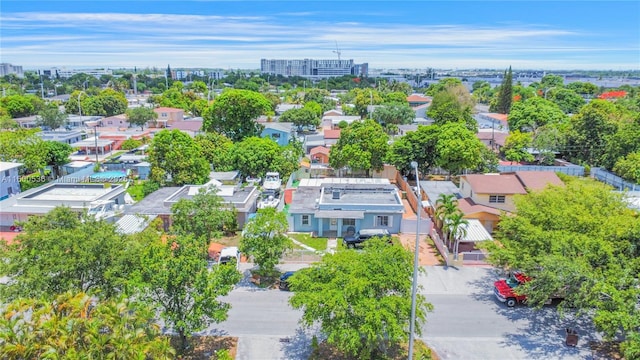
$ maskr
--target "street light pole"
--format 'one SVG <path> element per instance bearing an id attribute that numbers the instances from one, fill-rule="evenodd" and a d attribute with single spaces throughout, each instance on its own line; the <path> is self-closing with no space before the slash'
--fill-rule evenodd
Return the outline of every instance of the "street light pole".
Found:
<path id="1" fill-rule="evenodd" d="M 413 277 L 412 286 L 412 295 L 411 308 L 410 325 L 409 350 L 408 359 L 413 360 L 413 351 L 415 327 L 416 315 L 417 280 L 418 271 L 419 249 L 419 237 L 421 210 L 422 205 L 421 202 L 419 178 L 418 163 L 412 160 L 411 165 L 415 170 L 417 190 L 417 211 L 416 234 L 414 252 Z"/>

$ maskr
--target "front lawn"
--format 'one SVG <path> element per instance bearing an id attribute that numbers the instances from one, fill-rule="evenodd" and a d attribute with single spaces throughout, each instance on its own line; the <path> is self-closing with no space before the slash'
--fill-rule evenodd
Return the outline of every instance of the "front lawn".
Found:
<path id="1" fill-rule="evenodd" d="M 294 239 L 304 244 L 317 250 L 323 251 L 327 249 L 327 238 L 321 237 L 313 237 L 307 233 L 290 233 L 289 236 Z"/>

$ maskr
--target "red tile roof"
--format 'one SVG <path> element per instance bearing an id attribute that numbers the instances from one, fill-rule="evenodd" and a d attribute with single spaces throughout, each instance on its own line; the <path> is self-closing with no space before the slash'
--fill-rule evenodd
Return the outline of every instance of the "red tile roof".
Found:
<path id="1" fill-rule="evenodd" d="M 326 147 L 322 146 L 318 146 L 313 148 L 310 150 L 310 155 L 311 155 L 320 154 L 318 153 L 329 155 L 330 149 Z"/>
<path id="2" fill-rule="evenodd" d="M 541 190 L 545 188 L 549 185 L 559 186 L 563 186 L 564 184 L 561 179 L 557 176 L 555 172 L 541 171 L 520 171 L 515 173 L 518 178 L 524 187 L 530 190 Z"/>
<path id="3" fill-rule="evenodd" d="M 623 98 L 627 95 L 626 91 L 622 90 L 620 91 L 611 91 L 603 93 L 597 98 L 601 99 L 622 98 Z"/>
<path id="4" fill-rule="evenodd" d="M 489 213 L 495 215 L 500 216 L 501 212 L 499 209 L 494 208 L 484 205 L 477 204 L 470 198 L 458 199 L 457 206 L 464 215 L 468 215 L 482 212 Z"/>
<path id="5" fill-rule="evenodd" d="M 407 97 L 407 101 L 411 103 L 424 102 L 424 103 L 431 102 L 431 98 L 423 95 L 417 94 L 413 94 Z"/>
<path id="6" fill-rule="evenodd" d="M 503 194 L 507 195 L 516 194 L 526 194 L 527 192 L 515 174 L 472 174 L 463 176 L 461 177 L 466 179 L 475 194 Z"/>
<path id="7" fill-rule="evenodd" d="M 339 139 L 341 130 L 339 129 L 332 130 L 330 129 L 325 129 L 324 132 L 324 138 L 327 139 Z"/>
<path id="8" fill-rule="evenodd" d="M 170 112 L 168 113 L 174 112 L 172 113 L 180 112 L 184 112 L 184 110 L 182 109 L 166 107 L 157 107 L 159 108 L 155 108 L 154 111 L 159 112 Z"/>

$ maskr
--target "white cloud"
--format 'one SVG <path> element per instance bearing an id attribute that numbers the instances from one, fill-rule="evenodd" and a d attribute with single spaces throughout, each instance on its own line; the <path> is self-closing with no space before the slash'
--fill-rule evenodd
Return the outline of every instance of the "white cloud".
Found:
<path id="1" fill-rule="evenodd" d="M 278 17 L 254 16 L 231 17 L 203 15 L 102 13 L 33 13 L 0 14 L 3 58 L 7 61 L 27 67 L 50 66 L 165 66 L 169 63 L 176 67 L 211 67 L 258 68 L 260 58 L 335 58 L 335 42 L 339 44 L 343 58 L 369 63 L 371 67 L 504 67 L 509 65 L 538 68 L 566 67 L 568 61 L 575 61 L 575 67 L 603 68 L 603 57 L 611 56 L 604 68 L 627 68 L 629 61 L 614 58 L 611 53 L 623 54 L 640 50 L 638 44 L 596 43 L 588 35 L 577 31 L 546 26 L 509 23 L 498 26 L 435 25 L 366 24 L 355 22 L 335 23 L 312 21 L 281 24 Z M 312 13 L 282 13 L 282 15 L 303 19 L 313 17 Z"/>

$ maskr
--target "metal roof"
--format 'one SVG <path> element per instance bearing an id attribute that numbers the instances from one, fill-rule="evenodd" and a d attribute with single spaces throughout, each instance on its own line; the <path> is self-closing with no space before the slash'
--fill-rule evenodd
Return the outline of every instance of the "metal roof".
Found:
<path id="1" fill-rule="evenodd" d="M 158 216 L 156 215 L 147 215 L 129 214 L 125 215 L 116 222 L 117 231 L 122 234 L 132 234 L 140 232 L 144 230 L 149 224 L 152 221 Z"/>

